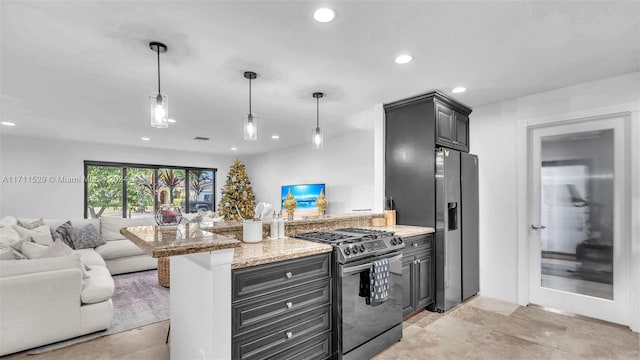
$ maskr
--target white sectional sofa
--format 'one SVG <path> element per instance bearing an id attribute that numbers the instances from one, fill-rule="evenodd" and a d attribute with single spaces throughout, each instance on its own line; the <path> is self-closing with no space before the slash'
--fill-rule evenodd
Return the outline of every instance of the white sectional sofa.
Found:
<path id="1" fill-rule="evenodd" d="M 113 312 L 112 297 L 114 290 L 112 275 L 158 268 L 157 260 L 147 255 L 134 244 L 122 236 L 119 232 L 121 228 L 130 226 L 153 225 L 154 219 L 126 219 L 105 217 L 101 219 L 81 219 L 71 220 L 72 227 L 80 227 L 92 223 L 99 231 L 106 243 L 95 248 L 75 250 L 70 255 L 50 258 L 39 258 L 19 260 L 0 260 L 0 356 L 107 329 L 111 326 Z M 44 219 L 44 223 L 54 229 L 68 220 Z M 12 218 L 6 217 L 0 221 L 0 227 L 10 224 Z M 85 264 L 90 268 L 83 277 L 82 268 Z M 19 219 L 25 222 L 30 222 L 38 219 Z"/>

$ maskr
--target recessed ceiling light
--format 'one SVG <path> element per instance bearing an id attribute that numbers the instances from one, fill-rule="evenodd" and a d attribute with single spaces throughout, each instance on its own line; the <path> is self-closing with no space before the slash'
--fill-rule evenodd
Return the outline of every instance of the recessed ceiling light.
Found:
<path id="1" fill-rule="evenodd" d="M 279 139 L 280 138 L 279 135 L 272 135 L 271 138 L 274 139 Z"/>
<path id="2" fill-rule="evenodd" d="M 413 59 L 414 58 L 410 55 L 406 54 L 402 54 L 398 56 L 397 56 L 395 60 L 396 63 L 399 64 L 405 64 L 411 62 Z"/>
<path id="3" fill-rule="evenodd" d="M 15 123 L 7 121 L 2 121 L 4 122 L 0 122 L 0 124 L 5 126 L 9 126 L 11 127 L 16 125 Z"/>
<path id="4" fill-rule="evenodd" d="M 171 119 L 171 118 L 166 121 L 169 123 L 175 123 L 178 122 L 174 119 Z"/>
<path id="5" fill-rule="evenodd" d="M 141 137 L 141 140 L 144 141 L 149 141 L 152 140 L 148 137 Z"/>
<path id="6" fill-rule="evenodd" d="M 320 8 L 315 11 L 313 16 L 316 21 L 324 23 L 332 21 L 335 17 L 336 14 L 334 10 L 329 8 Z"/>
<path id="7" fill-rule="evenodd" d="M 452 89 L 452 93 L 461 93 L 466 91 L 466 88 L 464 87 L 454 87 L 456 88 Z"/>
<path id="8" fill-rule="evenodd" d="M 239 149 L 236 147 L 231 147 L 230 151 L 231 150 L 232 151 L 236 151 Z"/>

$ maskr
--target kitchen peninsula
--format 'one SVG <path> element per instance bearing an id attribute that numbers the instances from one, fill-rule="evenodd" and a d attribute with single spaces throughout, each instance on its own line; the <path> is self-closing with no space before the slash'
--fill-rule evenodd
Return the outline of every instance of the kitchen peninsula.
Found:
<path id="1" fill-rule="evenodd" d="M 320 287 L 331 282 L 332 271 L 326 263 L 332 249 L 330 245 L 288 237 L 284 239 L 271 240 L 266 238 L 260 243 L 240 243 L 242 225 L 238 221 L 181 225 L 167 230 L 154 226 L 122 228 L 121 233 L 153 257 L 171 256 L 171 358 L 231 358 L 237 356 L 241 358 L 258 350 L 251 348 L 245 338 L 256 335 L 242 321 L 246 305 L 256 309 L 255 303 L 278 297 L 276 293 L 265 294 L 263 284 L 248 284 L 263 289 L 254 294 L 244 293 L 245 279 L 256 280 L 250 272 L 267 274 L 271 270 L 286 270 L 287 278 L 292 277 L 291 285 L 296 283 L 296 269 L 314 276 L 313 285 L 306 280 L 291 288 L 292 297 L 296 291 L 306 288 L 318 294 L 331 294 Z M 332 230 L 345 227 L 357 227 L 375 230 L 394 231 L 400 238 L 431 233 L 434 229 L 409 226 L 371 227 L 371 219 L 383 216 L 379 214 L 329 215 L 321 218 L 287 221 L 286 232 L 288 236 L 311 231 Z M 278 328 L 268 332 L 263 325 L 262 334 L 266 341 L 269 332 L 273 351 L 294 351 L 294 347 L 304 346 L 309 343 L 324 341 L 330 350 L 332 328 L 323 325 L 331 315 L 331 300 L 327 299 L 326 305 L 321 305 L 328 310 L 324 315 L 318 311 L 320 304 L 303 316 L 316 321 L 317 332 L 313 333 L 285 331 L 280 338 Z M 302 316 L 305 308 L 296 304 L 287 314 L 271 314 L 279 318 L 283 316 Z M 314 328 L 311 323 L 301 327 Z M 273 289 L 283 289 L 280 284 Z M 268 230 L 267 224 L 264 229 L 266 234 Z M 269 280 L 281 281 L 276 278 Z"/>

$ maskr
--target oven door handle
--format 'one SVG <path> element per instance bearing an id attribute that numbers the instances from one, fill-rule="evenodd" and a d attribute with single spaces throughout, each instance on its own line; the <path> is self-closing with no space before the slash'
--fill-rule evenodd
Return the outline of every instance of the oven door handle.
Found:
<path id="1" fill-rule="evenodd" d="M 359 272 L 363 270 L 370 269 L 372 265 L 372 261 L 364 264 L 351 267 L 349 267 L 341 266 L 340 276 L 343 277 L 348 274 L 354 273 L 355 272 Z M 402 254 L 398 254 L 398 255 L 388 258 L 389 262 L 396 261 L 400 261 L 402 258 Z M 379 258 L 378 258 L 374 260 L 379 260 Z"/>

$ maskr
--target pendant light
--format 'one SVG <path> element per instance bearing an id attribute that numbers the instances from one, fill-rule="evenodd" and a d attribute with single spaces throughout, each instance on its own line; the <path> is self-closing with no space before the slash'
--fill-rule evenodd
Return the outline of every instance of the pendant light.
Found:
<path id="1" fill-rule="evenodd" d="M 252 113 L 251 100 L 251 83 L 253 79 L 256 79 L 257 75 L 255 72 L 247 71 L 244 73 L 244 77 L 249 80 L 249 113 L 245 116 L 244 121 L 244 140 L 249 141 L 257 141 L 258 124 L 257 123 L 258 119 L 256 115 Z"/>
<path id="2" fill-rule="evenodd" d="M 312 97 L 316 98 L 317 106 L 317 115 L 316 128 L 312 130 L 312 143 L 313 149 L 318 149 L 318 150 L 323 148 L 323 135 L 322 131 L 319 126 L 319 99 L 325 95 L 321 92 L 315 92 Z"/>
<path id="3" fill-rule="evenodd" d="M 157 128 L 168 128 L 168 101 L 167 96 L 161 93 L 160 80 L 160 52 L 164 53 L 168 50 L 165 44 L 158 42 L 151 42 L 149 45 L 151 50 L 157 53 L 157 63 L 158 85 L 158 92 L 150 97 L 150 126 Z"/>

